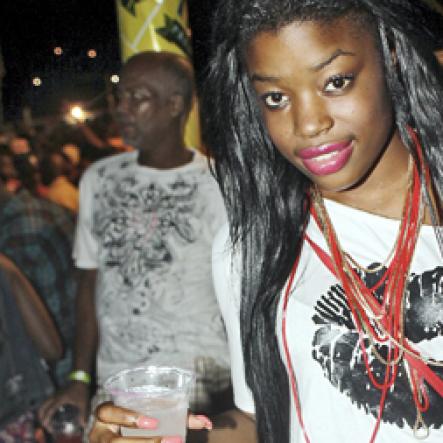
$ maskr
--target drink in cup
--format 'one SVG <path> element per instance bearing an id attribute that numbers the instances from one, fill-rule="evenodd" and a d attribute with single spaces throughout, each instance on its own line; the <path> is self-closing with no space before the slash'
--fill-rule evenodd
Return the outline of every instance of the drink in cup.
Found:
<path id="1" fill-rule="evenodd" d="M 125 370 L 109 378 L 104 385 L 105 390 L 111 395 L 115 405 L 129 409 L 159 421 L 158 427 L 154 430 L 122 427 L 121 432 L 123 436 L 131 437 L 180 436 L 185 440 L 186 434 L 187 412 L 189 404 L 189 390 L 194 380 L 193 372 L 174 367 L 149 366 Z"/>

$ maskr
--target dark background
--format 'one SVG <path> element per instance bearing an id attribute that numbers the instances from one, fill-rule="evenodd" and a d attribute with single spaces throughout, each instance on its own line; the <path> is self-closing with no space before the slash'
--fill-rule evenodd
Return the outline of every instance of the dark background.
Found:
<path id="1" fill-rule="evenodd" d="M 89 103 L 91 107 L 103 105 L 102 100 L 111 75 L 118 72 L 121 66 L 116 12 L 114 0 L 0 0 L 0 44 L 2 49 L 6 71 L 3 86 L 4 117 L 6 121 L 20 120 L 23 106 L 29 106 L 34 117 L 53 115 L 59 112 L 64 102 L 80 101 Z M 190 23 L 193 34 L 194 59 L 197 75 L 197 80 L 201 78 L 208 52 L 209 16 L 215 2 L 211 0 L 189 0 L 188 4 L 190 17 Z M 35 77 L 40 77 L 43 84 L 39 87 L 34 87 L 31 80 Z M 55 56 L 53 51 L 56 46 L 62 47 L 64 53 L 60 56 Z M 92 59 L 87 56 L 88 49 L 96 49 L 97 57 Z"/>
<path id="2" fill-rule="evenodd" d="M 21 120 L 23 106 L 29 106 L 34 117 L 38 117 L 57 114 L 61 109 L 63 102 L 81 101 L 89 104 L 90 108 L 104 106 L 104 93 L 109 85 L 110 75 L 118 72 L 121 65 L 120 59 L 115 0 L 0 0 L 0 40 L 7 72 L 3 85 L 4 116 L 6 121 Z M 210 17 L 217 0 L 188 0 L 188 4 L 194 51 L 194 61 L 198 87 L 203 75 L 208 53 L 208 42 L 210 31 Z M 64 50 L 62 56 L 56 57 L 53 52 L 55 46 L 61 46 Z M 42 84 L 39 88 L 32 85 L 32 79 L 37 76 L 42 79 Z M 97 57 L 93 59 L 87 57 L 87 51 L 92 48 L 97 51 Z M 432 3 L 443 5 L 443 0 L 426 0 Z"/>

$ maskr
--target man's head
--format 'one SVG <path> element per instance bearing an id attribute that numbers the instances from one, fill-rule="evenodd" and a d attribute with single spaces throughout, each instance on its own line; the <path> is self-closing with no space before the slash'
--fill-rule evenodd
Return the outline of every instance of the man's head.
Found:
<path id="1" fill-rule="evenodd" d="M 56 152 L 49 153 L 44 156 L 40 164 L 40 169 L 42 177 L 42 183 L 45 185 L 50 185 L 57 177 L 62 176 L 69 178 L 71 174 L 72 165 L 69 159 L 63 152 Z"/>
<path id="2" fill-rule="evenodd" d="M 154 146 L 166 136 L 173 134 L 182 135 L 184 125 L 192 104 L 194 85 L 192 66 L 186 59 L 175 54 L 162 52 L 142 52 L 129 59 L 122 70 L 119 88 L 119 104 L 117 110 L 117 117 L 124 142 L 140 150 Z"/>
<path id="3" fill-rule="evenodd" d="M 9 180 L 17 178 L 17 172 L 14 165 L 14 158 L 7 145 L 0 144 L 0 179 L 3 183 L 7 183 Z"/>

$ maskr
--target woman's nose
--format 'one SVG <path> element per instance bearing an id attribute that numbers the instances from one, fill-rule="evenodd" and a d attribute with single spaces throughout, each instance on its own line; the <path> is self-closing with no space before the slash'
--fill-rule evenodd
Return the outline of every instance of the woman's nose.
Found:
<path id="1" fill-rule="evenodd" d="M 298 100 L 297 106 L 293 108 L 294 118 L 294 132 L 298 135 L 305 138 L 312 138 L 328 131 L 333 127 L 334 123 L 333 117 L 331 116 L 328 108 L 324 102 L 323 98 L 315 94 L 311 94 L 304 97 L 300 100 Z"/>

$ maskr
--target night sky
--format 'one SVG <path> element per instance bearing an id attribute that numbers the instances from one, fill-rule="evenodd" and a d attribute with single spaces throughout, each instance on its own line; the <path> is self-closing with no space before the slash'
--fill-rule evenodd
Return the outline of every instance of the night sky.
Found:
<path id="1" fill-rule="evenodd" d="M 64 101 L 70 102 L 79 101 L 90 103 L 90 108 L 104 106 L 104 92 L 109 82 L 110 75 L 118 72 L 121 67 L 116 14 L 114 0 L 0 0 L 0 41 L 7 71 L 3 86 L 4 115 L 6 122 L 21 118 L 21 110 L 25 104 L 30 106 L 34 117 L 58 114 Z M 194 59 L 198 83 L 202 76 L 208 53 L 208 39 L 210 32 L 210 22 L 209 17 L 217 0 L 188 0 L 193 39 Z M 36 75 L 42 79 L 42 86 L 33 88 L 32 80 Z M 97 51 L 97 57 L 93 59 L 87 57 L 87 51 L 92 48 Z M 55 56 L 53 51 L 56 46 L 62 47 L 63 53 L 60 57 Z M 436 3 L 443 4 L 443 0 L 427 0 Z"/>
<path id="2" fill-rule="evenodd" d="M 100 106 L 101 94 L 106 88 L 110 75 L 119 71 L 121 64 L 120 60 L 117 21 L 114 0 L 0 0 L 0 40 L 7 74 L 4 79 L 3 90 L 4 114 L 5 120 L 9 121 L 21 118 L 21 110 L 24 105 L 30 106 L 35 117 L 55 114 L 60 111 L 63 101 L 92 101 L 91 106 Z M 214 2 L 206 0 L 190 0 L 189 5 L 191 26 L 193 30 L 194 57 L 198 77 L 205 63 L 207 52 L 207 41 L 209 30 L 208 14 Z M 32 79 L 37 76 L 41 78 L 43 84 L 39 87 L 33 87 Z M 92 59 L 87 56 L 88 49 L 96 49 L 97 57 Z M 57 45 L 64 50 L 62 56 L 56 56 L 53 51 Z"/>

